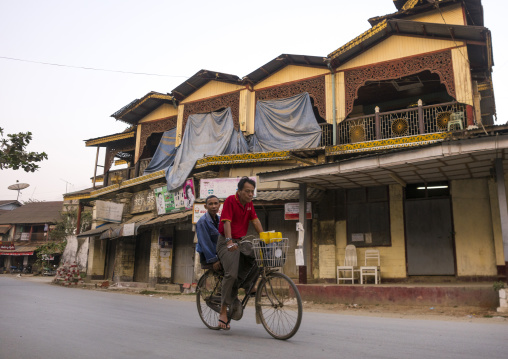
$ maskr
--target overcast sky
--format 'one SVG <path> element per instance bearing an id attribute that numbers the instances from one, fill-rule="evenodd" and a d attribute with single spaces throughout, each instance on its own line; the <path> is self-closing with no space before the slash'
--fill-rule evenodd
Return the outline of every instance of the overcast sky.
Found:
<path id="1" fill-rule="evenodd" d="M 325 56 L 370 28 L 367 18 L 391 13 L 396 10 L 391 0 L 238 1 L 102 0 L 73 1 L 65 0 L 0 0 L 0 126 L 8 133 L 31 131 L 34 135 L 28 150 L 47 153 L 50 159 L 41 163 L 41 169 L 31 175 L 22 171 L 4 170 L 0 172 L 0 200 L 16 199 L 17 192 L 6 189 L 17 180 L 31 185 L 20 194 L 20 202 L 32 199 L 48 201 L 62 200 L 62 194 L 91 187 L 96 151 L 94 147 L 85 147 L 84 140 L 121 132 L 128 126 L 109 116 L 132 101 L 152 91 L 167 93 L 201 69 L 205 69 L 232 74 L 242 77 L 283 53 L 319 56 Z M 507 122 L 507 111 L 503 104 L 508 94 L 508 51 L 503 44 L 508 34 L 505 28 L 507 4 L 499 0 L 484 0 L 485 25 L 492 31 L 495 63 L 493 79 L 497 103 L 498 125 Z M 104 148 L 99 162 L 103 164 Z"/>

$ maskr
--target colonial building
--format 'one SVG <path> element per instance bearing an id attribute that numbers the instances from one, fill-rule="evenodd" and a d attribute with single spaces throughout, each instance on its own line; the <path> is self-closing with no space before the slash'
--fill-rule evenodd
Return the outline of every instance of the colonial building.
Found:
<path id="1" fill-rule="evenodd" d="M 95 207 L 95 228 L 78 236 L 90 240 L 87 273 L 91 279 L 111 279 L 117 282 L 141 282 L 151 286 L 194 282 L 197 274 L 192 206 L 157 208 L 155 195 L 181 191 L 188 178 L 198 204 L 207 195 L 200 195 L 204 180 L 257 176 L 258 186 L 254 204 L 265 229 L 284 232 L 295 249 L 297 240 L 294 220 L 289 220 L 288 203 L 300 203 L 302 217 L 310 201 L 310 218 L 305 220 L 304 265 L 297 268 L 293 250 L 283 270 L 301 281 L 336 281 L 336 266 L 343 263 L 346 244 L 355 244 L 362 262 L 365 249 L 379 249 L 381 256 L 381 278 L 386 281 L 406 280 L 412 276 L 447 276 L 455 278 L 495 278 L 505 272 L 504 237 L 508 235 L 503 163 L 508 142 L 503 136 L 508 128 L 494 125 L 495 107 L 491 74 L 493 63 L 490 31 L 484 26 L 481 0 L 412 1 L 394 1 L 397 12 L 369 19 L 372 28 L 324 57 L 282 54 L 243 77 L 203 69 L 165 95 L 151 92 L 127 105 L 111 116 L 130 125 L 125 132 L 87 140 L 86 146 L 107 149 L 103 175 L 94 170 L 93 185 L 101 180 L 104 184 L 78 200 Z M 112 212 L 117 204 L 123 205 L 112 223 L 103 214 L 105 208 Z M 116 171 L 111 164 L 124 162 L 127 166 Z"/>

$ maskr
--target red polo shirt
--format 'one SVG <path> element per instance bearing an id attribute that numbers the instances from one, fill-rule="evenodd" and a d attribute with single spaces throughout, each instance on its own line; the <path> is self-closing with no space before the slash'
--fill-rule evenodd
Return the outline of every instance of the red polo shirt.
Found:
<path id="1" fill-rule="evenodd" d="M 240 202 L 237 193 L 228 197 L 224 202 L 221 217 L 221 221 L 219 227 L 219 233 L 224 236 L 224 222 L 228 220 L 231 224 L 231 234 L 233 239 L 238 239 L 246 235 L 248 230 L 249 222 L 258 218 L 252 202 L 247 203 L 244 207 Z"/>

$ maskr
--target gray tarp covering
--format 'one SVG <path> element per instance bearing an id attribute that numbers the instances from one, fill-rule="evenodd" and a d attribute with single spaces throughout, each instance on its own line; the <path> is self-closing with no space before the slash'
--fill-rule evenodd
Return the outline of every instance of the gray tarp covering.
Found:
<path id="1" fill-rule="evenodd" d="M 255 126 L 255 135 L 251 137 L 250 152 L 263 152 L 304 148 L 312 148 L 320 146 L 321 134 L 321 129 L 316 120 L 312 107 L 309 94 L 307 92 L 287 98 L 282 99 L 263 101 L 258 101 L 256 105 Z"/>
<path id="2" fill-rule="evenodd" d="M 210 155 L 218 155 L 223 154 L 228 147 L 234 130 L 233 120 L 230 107 L 220 112 L 215 112 L 203 114 L 194 114 L 189 116 L 181 144 L 178 148 L 173 165 L 168 168 L 166 172 L 167 187 L 170 191 L 176 189 L 182 185 L 185 181 L 198 159 Z"/>
<path id="3" fill-rule="evenodd" d="M 160 142 L 154 155 L 148 166 L 144 171 L 143 174 L 147 174 L 155 172 L 161 170 L 166 169 L 171 166 L 174 160 L 176 153 L 177 149 L 175 148 L 176 132 L 176 128 L 171 129 L 171 130 L 164 132 Z"/>
<path id="4" fill-rule="evenodd" d="M 249 152 L 249 147 L 248 143 L 243 134 L 243 132 L 235 130 L 234 128 L 229 144 L 224 153 L 225 154 L 238 154 L 245 153 Z"/>

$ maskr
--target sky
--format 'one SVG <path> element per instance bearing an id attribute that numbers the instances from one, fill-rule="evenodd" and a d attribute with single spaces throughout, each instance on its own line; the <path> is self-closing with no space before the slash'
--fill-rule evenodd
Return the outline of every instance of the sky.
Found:
<path id="1" fill-rule="evenodd" d="M 0 0 L 0 125 L 5 133 L 32 132 L 33 138 L 27 150 L 48 153 L 49 159 L 40 163 L 41 168 L 33 174 L 20 170 L 1 170 L 0 175 L 0 200 L 16 200 L 19 193 L 6 188 L 17 181 L 31 185 L 19 194 L 19 201 L 63 201 L 63 194 L 91 187 L 97 148 L 85 146 L 84 140 L 122 132 L 129 125 L 109 117 L 122 107 L 152 91 L 168 93 L 201 69 L 245 76 L 283 53 L 326 57 L 330 53 L 370 28 L 368 18 L 396 12 L 392 0 L 239 1 L 103 0 L 72 1 L 66 0 Z M 508 96 L 508 48 L 502 44 L 508 34 L 505 28 L 505 16 L 508 5 L 499 0 L 483 0 L 485 24 L 492 32 L 495 63 L 493 77 L 499 125 L 508 122 L 508 110 L 502 105 Z M 104 147 L 100 154 L 99 164 L 104 164 Z"/>

